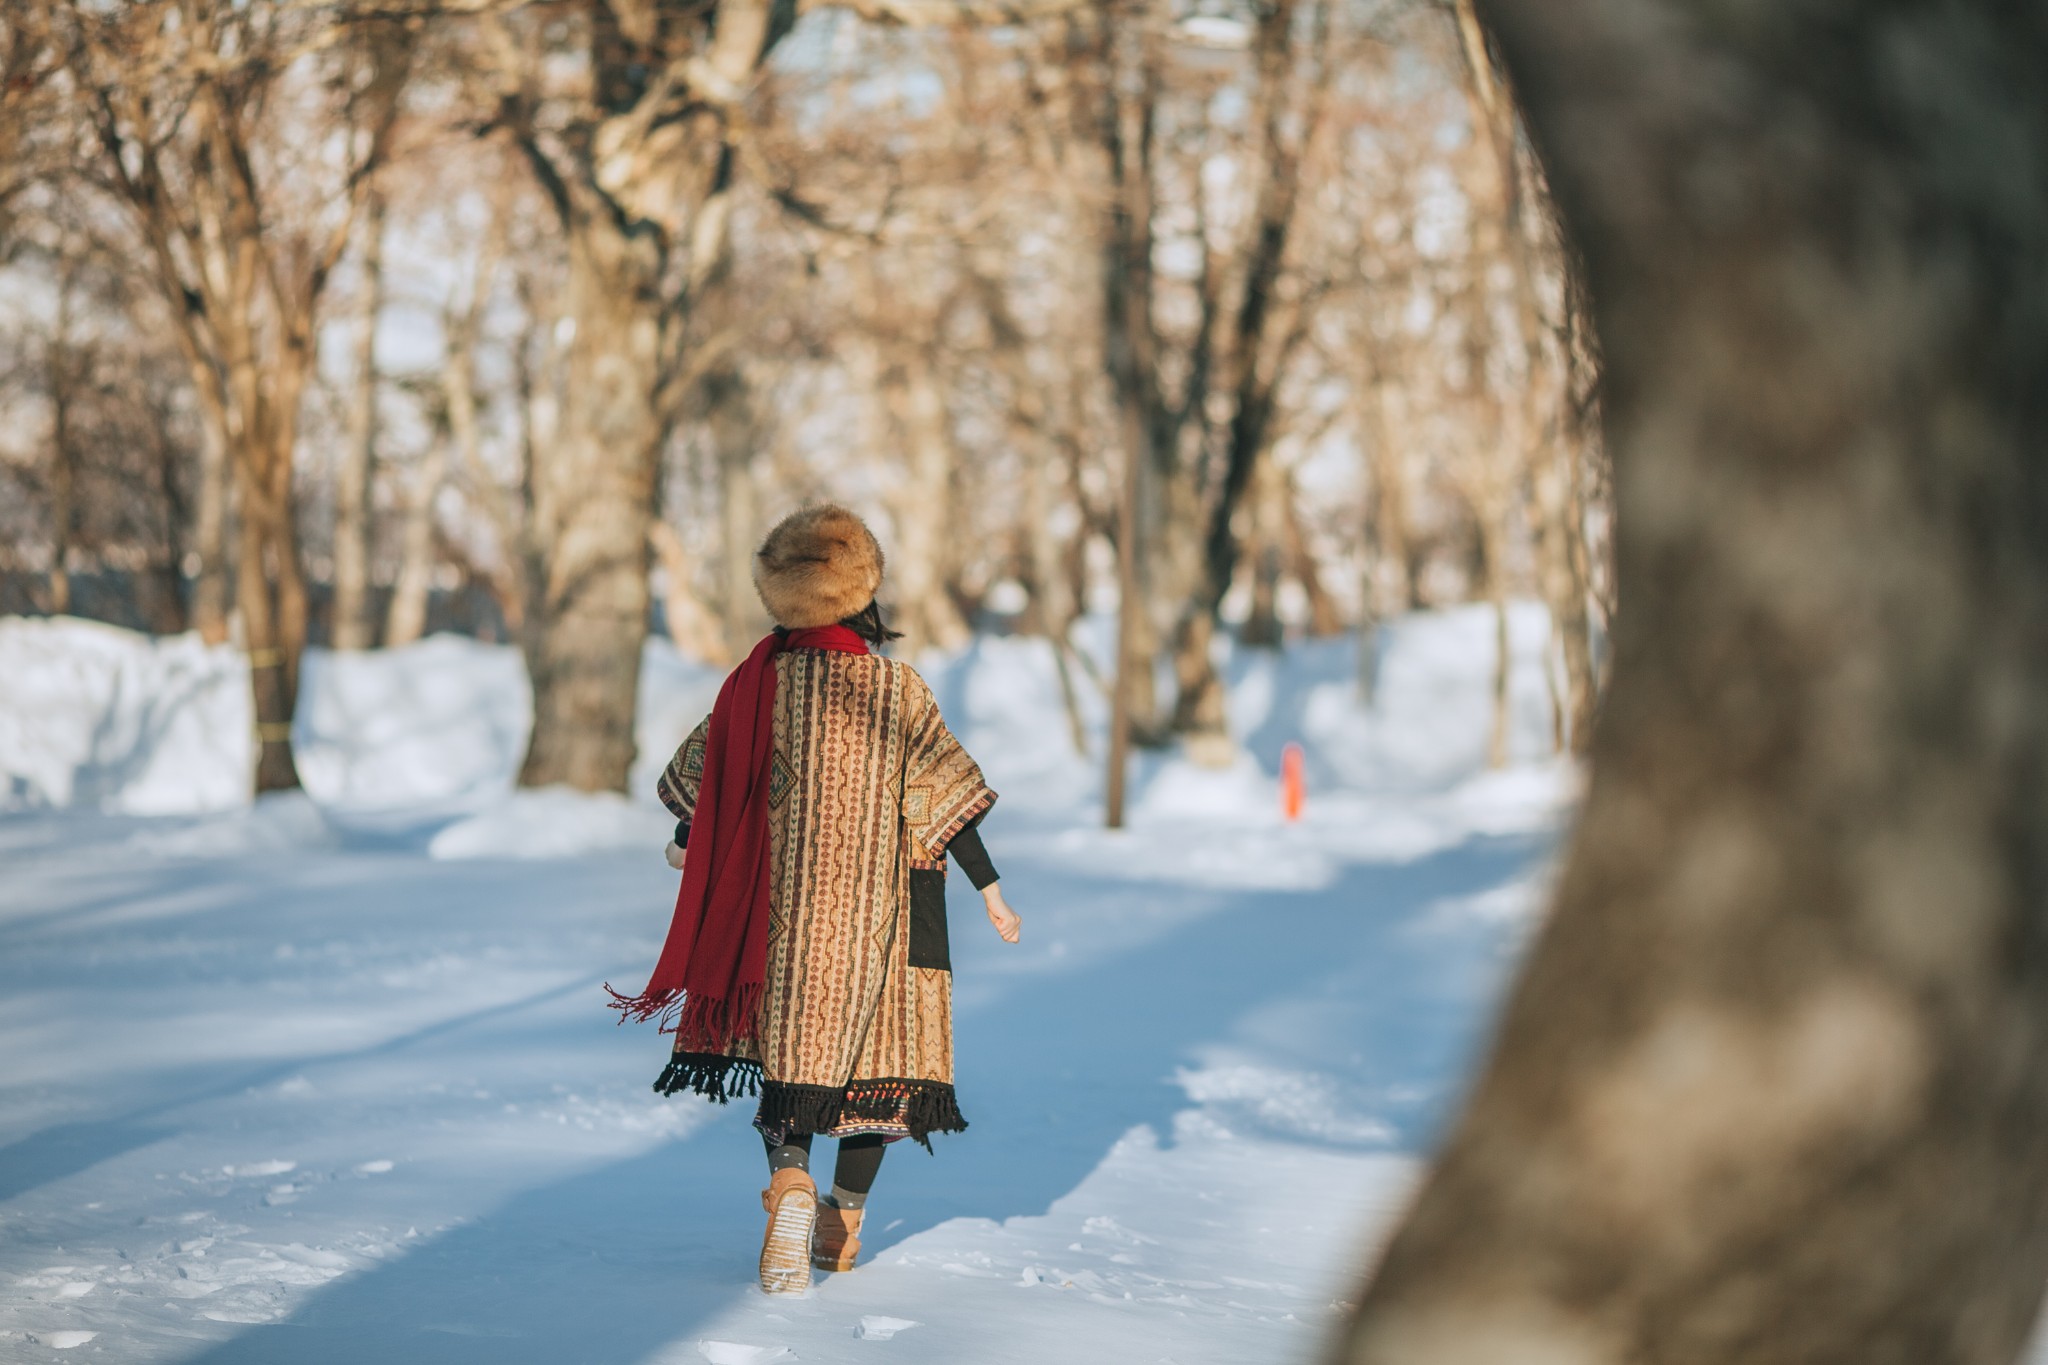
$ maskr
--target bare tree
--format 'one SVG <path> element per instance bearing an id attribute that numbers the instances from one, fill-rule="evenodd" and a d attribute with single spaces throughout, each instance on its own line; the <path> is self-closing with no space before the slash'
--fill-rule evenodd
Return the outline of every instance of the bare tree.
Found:
<path id="1" fill-rule="evenodd" d="M 1628 610 L 1614 622 L 1614 685 L 1592 745 L 1592 784 L 1549 922 L 1506 1006 L 1494 1052 L 1338 1352 L 1359 1365 L 1515 1360 L 1764 1365 L 1848 1361 L 2005 1365 L 2022 1349 L 2047 1279 L 2048 939 L 2041 930 L 2048 871 L 2048 485 L 2041 476 L 2048 352 L 2048 194 L 2037 149 L 2048 120 L 2048 35 L 2036 13 L 1993 4 L 1776 5 L 1765 23 L 1741 4 L 1500 0 L 1489 7 L 1584 264 L 1607 365 L 1606 421 L 1615 456 L 1619 574 Z"/>
<path id="2" fill-rule="evenodd" d="M 167 304 L 201 409 L 208 442 L 233 472 L 240 521 L 235 597 L 250 659 L 259 745 L 256 785 L 260 792 L 298 786 L 289 736 L 307 624 L 307 597 L 294 516 L 293 473 L 300 402 L 314 365 L 316 329 L 327 281 L 344 248 L 368 178 L 388 153 L 412 45 L 399 21 L 380 19 L 349 25 L 334 9 L 264 0 L 228 7 L 151 0 L 110 10 L 78 0 L 36 0 L 61 37 L 68 75 L 93 155 L 92 177 L 126 210 L 143 246 L 144 265 Z M 320 166 L 321 142 L 296 166 L 276 126 L 280 88 L 303 78 L 329 100 L 343 165 Z M 299 173 L 332 173 L 340 208 L 325 218 L 284 202 L 302 183 Z"/>
<path id="3" fill-rule="evenodd" d="M 723 256 L 747 93 L 761 64 L 795 20 L 795 7 L 758 0 L 725 0 L 683 11 L 650 4 L 590 0 L 543 13 L 508 7 L 483 14 L 478 54 L 485 60 L 496 121 L 518 145 L 553 208 L 567 248 L 562 405 L 547 439 L 533 444 L 531 536 L 537 569 L 523 639 L 535 697 L 535 722 L 520 780 L 528 786 L 562 783 L 588 790 L 623 789 L 634 754 L 633 714 L 649 611 L 649 542 L 658 460 L 685 389 L 686 326 L 692 304 Z M 577 54 L 573 65 L 553 59 L 565 43 Z"/>
<path id="4" fill-rule="evenodd" d="M 374 473 L 376 464 L 380 379 L 376 358 L 376 338 L 384 301 L 383 242 L 385 231 L 385 197 L 374 178 L 365 188 L 362 218 L 354 365 L 348 404 L 346 438 L 335 481 L 333 608 L 332 645 L 339 650 L 363 650 L 375 643 L 369 597 Z"/>

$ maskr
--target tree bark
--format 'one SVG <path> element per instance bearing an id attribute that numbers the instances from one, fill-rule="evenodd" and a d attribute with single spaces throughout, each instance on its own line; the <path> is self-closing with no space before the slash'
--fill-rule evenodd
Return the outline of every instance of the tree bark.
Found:
<path id="1" fill-rule="evenodd" d="M 382 305 L 382 243 L 385 215 L 383 194 L 373 185 L 365 194 L 359 309 L 356 326 L 353 380 L 342 459 L 336 474 L 335 491 L 333 608 L 332 645 L 337 650 L 362 650 L 375 644 L 369 603 L 372 509 L 379 383 L 375 354 L 375 338 Z"/>
<path id="2" fill-rule="evenodd" d="M 51 405 L 49 497 L 52 535 L 52 557 L 48 578 L 48 609 L 51 615 L 68 615 L 72 609 L 69 564 L 77 522 L 76 493 L 77 456 L 71 427 L 74 363 L 69 341 L 72 282 L 68 275 L 60 283 L 56 316 L 45 356 L 46 386 Z"/>
<path id="3" fill-rule="evenodd" d="M 189 452 L 172 439 L 167 413 L 158 407 L 149 433 L 153 457 L 149 466 L 163 510 L 161 552 L 152 554 L 146 577 L 151 580 L 146 617 L 154 634 L 177 635 L 190 628 L 190 613 L 184 594 L 183 563 L 186 555 L 188 510 L 186 492 L 181 486 L 179 470 L 190 462 Z"/>
<path id="4" fill-rule="evenodd" d="M 915 659 L 928 648 L 951 649 L 963 643 L 969 632 L 946 587 L 946 536 L 956 533 L 952 515 L 955 452 L 949 417 L 929 355 L 920 347 L 893 347 L 886 390 L 909 457 L 908 480 L 896 502 L 897 541 L 890 565 L 896 608 L 892 623 L 904 636 L 898 647 L 906 658 Z"/>
<path id="5" fill-rule="evenodd" d="M 1590 737 L 1590 722 L 1597 688 L 1591 649 L 1591 627 L 1587 587 L 1579 566 L 1585 563 L 1583 524 L 1574 525 L 1573 517 L 1580 510 L 1571 490 L 1574 453 L 1568 445 L 1562 443 L 1536 454 L 1532 480 L 1532 512 L 1542 588 L 1565 673 L 1565 694 L 1561 706 L 1561 740 L 1577 753 L 1583 753 Z"/>
<path id="6" fill-rule="evenodd" d="M 735 364 L 717 366 L 698 384 L 706 431 L 719 478 L 721 559 L 719 578 L 722 649 L 728 660 L 744 659 L 770 625 L 752 581 L 754 556 L 765 530 L 753 465 L 760 433 L 749 380 Z"/>
<path id="7" fill-rule="evenodd" d="M 436 503 L 450 464 L 449 441 L 462 438 L 452 430 L 438 434 L 423 456 L 408 503 L 401 533 L 400 562 L 385 620 L 384 644 L 389 649 L 417 642 L 425 632 L 436 560 Z"/>
<path id="8" fill-rule="evenodd" d="M 1476 534 L 1483 563 L 1487 597 L 1494 620 L 1494 662 L 1487 761 L 1489 767 L 1498 770 L 1506 767 L 1510 756 L 1511 720 L 1512 645 L 1508 609 L 1508 587 L 1503 559 L 1506 537 L 1502 514 L 1489 502 L 1483 501 L 1474 507 L 1479 522 Z"/>
<path id="9" fill-rule="evenodd" d="M 1516 1359 L 1592 1365 L 2006 1365 L 2025 1344 L 2048 1268 L 2048 646 L 2048 402 L 2048 188 L 2037 147 L 2048 120 L 2048 35 L 2034 10 L 1987 3 L 1751 6 L 1730 1 L 1496 0 L 1491 13 L 1586 269 L 1607 366 L 1606 415 L 1617 493 L 1617 570 L 1627 611 L 1614 621 L 1612 689 L 1592 744 L 1592 782 L 1549 920 L 1505 1006 L 1495 1049 L 1335 1355 L 1354 1365 L 1453 1365 Z"/>
<path id="10" fill-rule="evenodd" d="M 546 546 L 545 573 L 524 641 L 534 692 L 534 727 L 520 777 L 521 786 L 567 785 L 584 791 L 624 790 L 635 753 L 634 715 L 650 602 L 648 533 L 653 511 L 658 449 L 666 428 L 656 402 L 661 378 L 663 253 L 647 233 L 627 233 L 613 215 L 582 204 L 570 213 L 567 314 L 573 323 L 560 423 L 551 440 L 536 447 L 533 475 L 537 541 Z"/>
<path id="11" fill-rule="evenodd" d="M 1373 446 L 1372 465 L 1372 534 L 1374 614 L 1381 618 L 1420 608 L 1414 546 L 1409 525 L 1407 483 L 1401 451 L 1395 440 L 1394 391 L 1381 379 L 1371 384 Z"/>
<path id="12" fill-rule="evenodd" d="M 1134 735 L 1141 677 L 1148 684 L 1152 665 L 1151 655 L 1141 651 L 1144 608 L 1138 576 L 1138 512 L 1144 452 L 1139 433 L 1132 430 L 1138 414 L 1127 404 L 1120 409 L 1125 425 L 1124 465 L 1118 502 L 1116 539 L 1118 600 L 1114 677 L 1111 688 L 1111 710 L 1105 782 L 1105 826 L 1111 830 L 1125 827 L 1129 760 Z"/>
<path id="13" fill-rule="evenodd" d="M 1179 427 L 1166 405 L 1159 378 L 1160 344 L 1154 326 L 1153 183 L 1161 40 L 1156 0 L 1132 5 L 1128 36 L 1107 8 L 1098 13 L 1082 84 L 1092 84 L 1093 131 L 1108 165 L 1108 197 L 1098 249 L 1105 370 L 1115 407 L 1124 465 L 1118 512 L 1119 605 L 1117 663 L 1108 763 L 1109 827 L 1121 827 L 1127 751 L 1131 745 L 1161 743 L 1165 735 L 1154 671 L 1162 635 L 1157 604 L 1174 596 L 1162 584 L 1181 557 L 1166 544 L 1167 496 L 1178 460 Z"/>

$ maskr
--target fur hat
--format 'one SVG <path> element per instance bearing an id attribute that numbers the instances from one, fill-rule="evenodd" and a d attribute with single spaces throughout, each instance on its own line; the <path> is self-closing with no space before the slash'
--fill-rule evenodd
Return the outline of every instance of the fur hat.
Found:
<path id="1" fill-rule="evenodd" d="M 858 516 L 836 504 L 819 504 L 794 512 L 772 528 L 755 556 L 753 576 L 756 589 L 771 618 L 789 630 L 829 625 L 862 611 L 873 599 L 882 579 L 884 559 L 876 539 Z"/>

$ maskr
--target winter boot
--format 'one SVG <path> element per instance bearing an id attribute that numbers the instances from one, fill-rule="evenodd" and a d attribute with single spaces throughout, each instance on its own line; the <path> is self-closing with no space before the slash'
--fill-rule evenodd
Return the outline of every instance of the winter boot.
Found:
<path id="1" fill-rule="evenodd" d="M 853 1269 L 860 1249 L 858 1237 L 864 1209 L 842 1209 L 836 1203 L 824 1202 L 819 1207 L 811 1263 L 818 1269 L 839 1272 Z"/>
<path id="2" fill-rule="evenodd" d="M 809 1254 L 818 1207 L 814 1182 L 806 1171 L 793 1167 L 773 1172 L 769 1188 L 763 1191 L 762 1199 L 768 1218 L 760 1260 L 760 1280 L 763 1291 L 770 1294 L 803 1292 L 810 1284 Z"/>

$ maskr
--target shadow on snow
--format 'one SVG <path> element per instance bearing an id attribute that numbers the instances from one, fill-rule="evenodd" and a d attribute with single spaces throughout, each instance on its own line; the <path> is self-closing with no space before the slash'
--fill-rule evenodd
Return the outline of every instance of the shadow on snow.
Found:
<path id="1" fill-rule="evenodd" d="M 1424 1088 L 1430 1100 L 1380 1117 L 1393 1122 L 1400 1146 L 1416 1151 L 1430 1140 L 1490 1010 L 1508 955 L 1473 953 L 1470 935 L 1498 930 L 1417 927 L 1429 905 L 1501 884 L 1546 851 L 1548 839 L 1487 839 L 1405 865 L 1352 867 L 1333 886 L 1309 893 L 1171 893 L 1209 904 L 1210 914 L 1176 922 L 1149 941 L 1063 971 L 1033 968 L 993 978 L 994 990 L 962 1008 L 957 1026 L 960 1094 L 972 1131 L 939 1141 L 936 1159 L 901 1145 L 886 1163 L 876 1197 L 878 1251 L 951 1218 L 1036 1216 L 1083 1181 L 1119 1137 L 1141 1123 L 1170 1134 L 1172 1115 L 1190 1104 L 1171 1078 L 1201 1044 L 1228 1043 L 1249 1015 L 1300 1009 L 1318 1025 L 1277 1046 L 1284 1060 L 1343 1079 L 1354 1093 Z M 759 1230 L 760 1151 L 744 1101 L 686 1139 L 522 1193 L 397 1259 L 335 1282 L 281 1323 L 255 1327 L 193 1358 L 192 1365 L 356 1365 L 382 1357 L 420 1365 L 561 1365 L 641 1359 L 751 1293 Z M 1018 905 L 1050 907 L 1124 893 L 1122 887 L 1024 865 L 1012 869 Z M 965 982 L 1001 948 L 956 931 L 956 966 Z M 1061 931 L 1057 908 L 1031 927 Z M 1159 897 L 1159 886 L 1132 884 L 1128 894 Z M 823 1143 L 816 1168 L 830 1172 Z"/>

